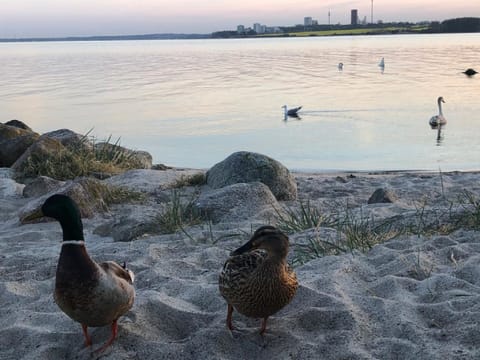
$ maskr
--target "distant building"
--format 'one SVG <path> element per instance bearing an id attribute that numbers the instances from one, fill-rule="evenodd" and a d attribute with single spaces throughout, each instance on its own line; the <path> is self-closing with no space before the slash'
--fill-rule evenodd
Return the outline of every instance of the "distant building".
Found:
<path id="1" fill-rule="evenodd" d="M 253 26 L 254 31 L 258 34 L 260 34 L 265 33 L 266 27 L 265 25 L 261 25 L 260 23 L 255 23 Z"/>
<path id="2" fill-rule="evenodd" d="M 245 33 L 245 29 L 244 25 L 238 25 L 237 28 L 237 33 L 239 34 L 243 34 Z"/>
<path id="3" fill-rule="evenodd" d="M 268 33 L 280 33 L 283 31 L 278 27 L 266 27 L 265 32 Z"/>
<path id="4" fill-rule="evenodd" d="M 356 9 L 352 9 L 351 12 L 351 25 L 357 25 L 358 23 L 358 10 Z"/>
<path id="5" fill-rule="evenodd" d="M 313 21 L 312 17 L 304 17 L 304 25 L 305 27 L 310 26 L 312 26 L 313 22 Z"/>

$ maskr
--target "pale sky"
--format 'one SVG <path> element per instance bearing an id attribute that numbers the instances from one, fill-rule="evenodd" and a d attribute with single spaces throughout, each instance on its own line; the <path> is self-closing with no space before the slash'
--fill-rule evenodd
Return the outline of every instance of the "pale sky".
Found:
<path id="1" fill-rule="evenodd" d="M 371 0 L 188 0 L 0 0 L 0 38 L 29 37 L 47 37 L 167 33 L 209 33 L 221 30 L 235 30 L 238 24 L 250 26 L 257 22 L 269 26 L 286 26 L 304 23 L 302 19 L 308 15 L 322 24 L 328 23 L 328 11 L 331 11 L 331 23 L 349 24 L 350 20 L 350 9 L 358 9 L 360 20 L 365 16 L 370 21 Z M 442 20 L 458 17 L 480 17 L 480 0 L 457 0 L 453 1 L 433 0 L 374 0 L 374 21 L 403 21 Z"/>

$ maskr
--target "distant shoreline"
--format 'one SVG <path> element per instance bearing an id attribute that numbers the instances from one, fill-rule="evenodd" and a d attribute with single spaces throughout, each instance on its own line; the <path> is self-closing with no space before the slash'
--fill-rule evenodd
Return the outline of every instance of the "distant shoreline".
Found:
<path id="1" fill-rule="evenodd" d="M 77 37 L 45 38 L 32 38 L 0 39 L 0 43 L 18 43 L 41 42 L 75 42 L 98 41 L 128 41 L 151 40 L 208 40 L 231 39 L 261 39 L 284 38 L 322 37 L 366 36 L 391 35 L 426 35 L 447 34 L 443 32 L 371 32 L 359 33 L 339 32 L 327 34 L 319 34 L 316 32 L 302 32 L 303 33 L 271 34 L 266 34 L 251 36 L 241 36 L 215 37 L 210 34 L 165 34 L 113 36 L 99 36 Z"/>
<path id="2" fill-rule="evenodd" d="M 0 42 L 4 43 L 9 42 L 49 42 L 82 41 L 107 41 L 142 40 L 171 40 L 194 39 L 210 39 L 212 38 L 211 34 L 146 34 L 142 35 L 118 35 L 84 36 L 54 37 L 46 37 L 36 38 L 32 37 L 28 38 L 14 38 L 10 39 L 4 38 L 0 38 Z"/>
<path id="3" fill-rule="evenodd" d="M 355 36 L 411 34 L 433 34 L 456 33 L 475 33 L 480 32 L 480 18 L 457 18 L 443 21 L 418 24 L 406 23 L 393 23 L 371 24 L 358 26 L 356 25 L 317 25 L 309 27 L 298 25 L 291 27 L 281 27 L 279 32 L 269 33 L 240 33 L 236 31 L 227 30 L 214 32 L 209 34 L 197 34 L 193 33 L 187 34 L 169 33 L 151 34 L 129 35 L 105 35 L 83 36 L 51 37 L 0 38 L 0 42 L 54 42 L 77 41 L 109 41 L 142 40 L 175 40 L 218 39 L 246 39 L 294 37 Z"/>

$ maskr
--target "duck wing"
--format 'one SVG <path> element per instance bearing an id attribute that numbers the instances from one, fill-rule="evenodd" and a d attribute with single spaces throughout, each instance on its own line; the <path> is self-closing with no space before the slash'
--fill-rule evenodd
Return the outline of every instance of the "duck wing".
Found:
<path id="1" fill-rule="evenodd" d="M 254 272 L 264 263 L 268 256 L 267 252 L 263 250 L 258 249 L 247 253 L 230 257 L 225 263 L 219 277 L 219 287 L 222 294 L 230 289 L 238 289 L 245 285 Z"/>
<path id="2" fill-rule="evenodd" d="M 286 112 L 290 115 L 296 115 L 298 111 L 302 108 L 302 106 L 298 106 L 300 107 L 293 108 L 287 111 L 289 112 Z"/>
<path id="3" fill-rule="evenodd" d="M 131 284 L 133 284 L 134 280 L 134 276 L 132 272 L 124 267 L 120 266 L 120 265 L 113 261 L 107 261 L 99 264 L 99 265 L 105 272 L 109 274 L 113 277 L 124 280 Z"/>

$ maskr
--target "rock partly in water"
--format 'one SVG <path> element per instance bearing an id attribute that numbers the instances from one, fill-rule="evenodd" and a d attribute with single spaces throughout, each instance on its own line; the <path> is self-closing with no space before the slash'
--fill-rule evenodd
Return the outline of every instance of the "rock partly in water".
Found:
<path id="1" fill-rule="evenodd" d="M 51 156 L 62 152 L 65 148 L 59 141 L 46 137 L 41 137 L 28 148 L 15 162 L 12 166 L 13 170 L 18 172 L 23 170 L 32 156 L 43 157 Z"/>
<path id="2" fill-rule="evenodd" d="M 135 150 L 128 149 L 124 147 L 106 142 L 102 142 L 95 144 L 95 150 L 98 154 L 103 152 L 106 156 L 111 157 L 112 155 L 123 161 L 121 162 L 130 162 L 132 168 L 145 169 L 150 169 L 152 166 L 152 158 L 151 154 L 145 151 Z"/>
<path id="3" fill-rule="evenodd" d="M 379 188 L 372 194 L 368 200 L 368 204 L 383 203 L 394 203 L 398 198 L 395 193 L 391 190 L 387 189 Z"/>
<path id="4" fill-rule="evenodd" d="M 242 151 L 234 153 L 221 162 L 213 166 L 207 173 L 207 185 L 215 189 L 238 183 L 243 183 L 260 182 L 268 186 L 275 197 L 279 200 L 295 200 L 297 196 L 297 186 L 294 178 L 286 167 L 277 161 L 267 156 L 256 153 Z"/>
<path id="5" fill-rule="evenodd" d="M 59 189 L 66 183 L 63 181 L 56 180 L 46 176 L 39 176 L 32 181 L 27 184 L 23 190 L 23 197 L 38 197 L 46 194 L 54 190 Z"/>
<path id="6" fill-rule="evenodd" d="M 156 164 L 152 165 L 151 169 L 154 170 L 159 170 L 164 171 L 169 169 L 173 169 L 172 168 L 171 166 L 168 166 L 164 164 Z"/>
<path id="7" fill-rule="evenodd" d="M 0 167 L 11 167 L 34 142 L 38 139 L 39 135 L 30 130 L 26 130 L 21 128 L 4 124 L 0 124 Z"/>
<path id="8" fill-rule="evenodd" d="M 93 150 L 93 144 L 83 135 L 74 132 L 68 129 L 61 129 L 49 132 L 43 134 L 42 137 L 47 137 L 59 141 L 63 145 L 71 149 L 75 149 L 79 148 L 89 150 Z"/>
<path id="9" fill-rule="evenodd" d="M 23 122 L 19 120 L 16 119 L 12 119 L 12 120 L 6 122 L 5 125 L 11 126 L 26 130 L 34 132 L 33 131 L 28 125 L 27 125 Z"/>
<path id="10" fill-rule="evenodd" d="M 279 204 L 270 190 L 265 184 L 258 182 L 240 183 L 227 186 L 207 192 L 201 194 L 195 205 L 196 208 L 203 217 L 215 223 L 224 221 L 229 222 L 246 220 L 257 217 L 263 217 L 274 214 L 276 209 L 280 209 Z M 258 215 L 266 211 L 265 215 Z"/>

